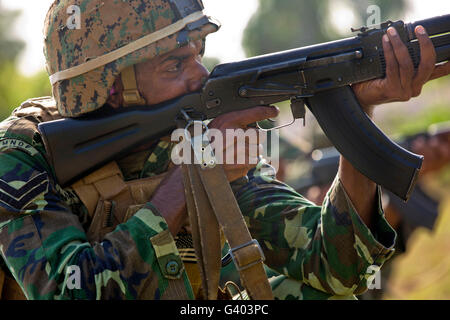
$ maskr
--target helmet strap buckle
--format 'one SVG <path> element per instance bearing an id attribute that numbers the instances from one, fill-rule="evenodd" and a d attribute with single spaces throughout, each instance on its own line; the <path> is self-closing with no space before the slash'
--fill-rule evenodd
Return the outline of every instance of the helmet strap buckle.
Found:
<path id="1" fill-rule="evenodd" d="M 146 103 L 145 99 L 140 95 L 137 85 L 134 65 L 133 65 L 126 68 L 122 71 L 121 76 L 123 87 L 123 92 L 122 94 L 124 102 L 124 106 L 128 107 L 134 105 L 145 105 Z"/>

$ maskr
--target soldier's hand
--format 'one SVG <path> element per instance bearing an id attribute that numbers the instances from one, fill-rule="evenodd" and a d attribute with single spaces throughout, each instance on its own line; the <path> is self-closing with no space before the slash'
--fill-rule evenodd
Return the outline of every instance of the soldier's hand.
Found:
<path id="1" fill-rule="evenodd" d="M 383 46 L 386 62 L 386 77 L 383 79 L 377 79 L 353 85 L 353 89 L 360 103 L 366 112 L 370 114 L 374 106 L 379 104 L 397 101 L 408 101 L 413 97 L 417 97 L 421 93 L 423 85 L 429 81 L 450 74 L 450 62 L 436 67 L 436 53 L 433 45 L 425 30 L 422 26 L 417 26 L 415 32 L 420 45 L 421 59 L 418 69 L 415 72 L 412 60 L 405 45 L 401 40 L 395 28 L 391 27 L 383 38 Z"/>
<path id="2" fill-rule="evenodd" d="M 215 118 L 208 126 L 211 130 L 212 128 L 220 130 L 223 139 L 222 150 L 215 150 L 216 157 L 221 153 L 225 172 L 229 181 L 233 181 L 246 175 L 251 168 L 255 167 L 258 162 L 258 156 L 260 152 L 262 141 L 259 140 L 259 136 L 256 129 L 252 128 L 248 128 L 248 125 L 271 118 L 276 117 L 279 112 L 278 108 L 271 106 L 260 106 L 254 108 L 228 113 Z M 213 139 L 211 144 L 217 148 L 219 147 L 217 141 Z M 227 133 L 227 129 L 233 129 Z M 239 143 L 245 140 L 245 144 Z"/>

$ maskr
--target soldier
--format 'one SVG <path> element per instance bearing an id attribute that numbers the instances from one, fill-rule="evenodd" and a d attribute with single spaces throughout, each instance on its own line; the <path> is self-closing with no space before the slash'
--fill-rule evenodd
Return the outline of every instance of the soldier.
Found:
<path id="1" fill-rule="evenodd" d="M 37 127 L 37 123 L 65 117 L 77 117 L 94 112 L 100 115 L 133 105 L 153 105 L 199 89 L 208 74 L 201 62 L 206 36 L 218 30 L 218 25 L 202 14 L 202 2 L 180 0 L 94 1 L 58 0 L 53 3 L 46 17 L 44 31 L 47 68 L 53 88 L 53 98 L 31 99 L 24 103 L 7 119 L 1 123 L 0 186 L 0 248 L 5 270 L 3 296 L 16 299 L 21 291 L 27 299 L 192 299 L 201 297 L 195 269 L 188 266 L 195 256 L 183 261 L 180 253 L 190 242 L 181 168 L 171 165 L 170 151 L 175 144 L 165 139 L 150 141 L 132 153 L 121 157 L 65 189 L 57 182 Z M 345 159 L 341 159 L 340 171 L 322 207 L 315 206 L 288 186 L 274 179 L 275 174 L 261 173 L 265 163 L 224 165 L 225 170 L 249 229 L 265 253 L 267 265 L 281 274 L 271 281 L 274 298 L 352 298 L 366 289 L 369 265 L 380 266 L 392 255 L 395 233 L 386 221 L 380 203 L 380 191 L 375 184 L 355 170 Z M 421 47 L 421 64 L 416 75 L 405 47 L 397 35 L 390 30 L 383 43 L 387 64 L 387 77 L 354 86 L 354 92 L 368 114 L 372 113 L 374 105 L 389 101 L 406 100 L 417 95 L 428 80 L 449 74 L 449 64 L 435 68 L 435 52 L 425 30 L 419 27 L 416 31 Z M 277 116 L 277 108 L 262 106 L 221 116 L 210 122 L 210 128 L 246 128 L 249 123 Z M 74 4 L 80 8 L 80 28 L 67 28 L 67 11 Z"/>

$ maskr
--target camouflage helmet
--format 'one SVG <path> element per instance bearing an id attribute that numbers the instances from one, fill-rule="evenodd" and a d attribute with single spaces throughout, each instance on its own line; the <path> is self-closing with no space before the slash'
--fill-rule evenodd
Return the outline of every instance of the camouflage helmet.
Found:
<path id="1" fill-rule="evenodd" d="M 45 42 L 44 47 L 47 71 L 50 76 L 53 94 L 60 114 L 66 117 L 76 117 L 100 108 L 105 104 L 116 77 L 122 73 L 122 79 L 125 73 L 134 75 L 134 65 L 181 47 L 194 40 L 204 39 L 208 34 L 218 30 L 219 25 L 203 14 L 203 5 L 201 0 L 116 0 L 112 1 L 90 0 L 55 0 L 47 13 L 44 29 Z"/>

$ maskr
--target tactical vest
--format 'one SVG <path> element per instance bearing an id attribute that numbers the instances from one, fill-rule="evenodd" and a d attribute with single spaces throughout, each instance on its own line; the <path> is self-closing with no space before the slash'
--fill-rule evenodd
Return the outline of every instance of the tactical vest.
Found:
<path id="1" fill-rule="evenodd" d="M 235 210 L 225 210 L 229 203 L 221 203 L 223 194 L 230 194 L 230 190 L 224 190 L 222 185 L 211 185 L 213 181 L 220 181 L 225 178 L 216 174 L 220 171 L 215 170 L 212 177 L 205 182 L 211 184 L 209 189 L 217 189 L 220 195 L 214 197 L 220 201 L 214 205 L 214 200 L 208 205 L 211 194 L 207 194 L 200 180 L 206 179 L 203 173 L 196 174 L 193 166 L 183 166 L 186 198 L 191 225 L 194 230 L 196 244 L 195 249 L 189 237 L 180 236 L 175 238 L 178 251 L 182 260 L 194 293 L 197 298 L 231 298 L 225 290 L 218 288 L 218 271 L 217 258 L 224 243 L 223 233 L 220 231 L 219 224 L 223 227 L 229 243 L 236 245 L 233 257 L 241 275 L 241 280 L 249 285 L 254 296 L 260 299 L 271 298 L 271 292 L 262 265 L 260 249 L 251 239 L 240 212 L 236 212 L 237 203 L 233 206 Z M 129 181 L 125 181 L 122 172 L 117 163 L 113 161 L 73 184 L 71 188 L 88 210 L 91 220 L 87 234 L 88 242 L 99 242 L 118 225 L 127 221 L 150 200 L 152 195 L 167 173 L 148 178 Z M 61 118 L 51 98 L 28 100 L 12 114 L 19 117 L 32 117 L 40 122 L 55 120 Z M 0 299 L 26 299 L 16 281 L 0 272 Z M 172 279 L 164 298 L 169 299 L 188 299 L 183 279 Z M 215 211 L 222 211 L 221 215 L 214 217 Z M 235 217 L 232 222 L 228 221 L 230 217 Z M 209 266 L 213 260 L 216 266 Z M 207 246 L 215 249 L 208 251 Z M 235 215 L 228 216 L 228 211 Z M 212 230 L 205 233 L 203 229 Z M 211 241 L 216 243 L 211 247 Z M 212 288 L 207 284 L 212 282 Z M 160 241 L 166 241 L 163 237 Z M 158 245 L 152 241 L 153 245 Z"/>

